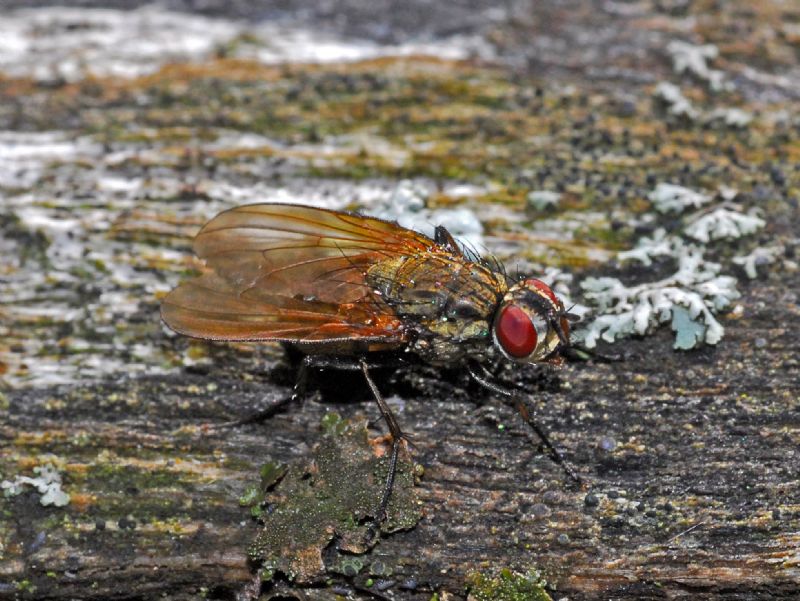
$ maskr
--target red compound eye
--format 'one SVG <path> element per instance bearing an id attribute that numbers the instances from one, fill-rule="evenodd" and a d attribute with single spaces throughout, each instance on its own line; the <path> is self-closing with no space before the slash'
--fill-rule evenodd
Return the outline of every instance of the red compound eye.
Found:
<path id="1" fill-rule="evenodd" d="M 538 339 L 536 330 L 528 315 L 521 309 L 514 305 L 507 305 L 501 309 L 495 324 L 495 335 L 503 350 L 513 358 L 523 358 L 529 356 L 536 348 Z"/>

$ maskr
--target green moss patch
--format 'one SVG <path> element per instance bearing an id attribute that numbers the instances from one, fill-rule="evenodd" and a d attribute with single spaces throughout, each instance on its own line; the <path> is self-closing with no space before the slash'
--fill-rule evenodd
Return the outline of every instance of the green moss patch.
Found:
<path id="1" fill-rule="evenodd" d="M 261 565 L 263 580 L 269 580 L 278 572 L 294 581 L 305 583 L 317 581 L 324 575 L 327 563 L 334 567 L 343 565 L 343 559 L 367 552 L 376 542 L 378 529 L 382 535 L 411 528 L 420 520 L 421 512 L 414 489 L 413 463 L 401 455 L 385 521 L 376 526 L 373 522 L 381 497 L 388 468 L 388 452 L 380 453 L 384 448 L 370 444 L 365 421 L 347 422 L 332 413 L 322 420 L 324 433 L 310 463 L 282 468 L 271 464 L 262 471 L 262 488 L 265 492 L 259 517 L 264 526 L 249 550 L 250 558 Z M 252 502 L 253 496 L 249 495 L 247 501 Z"/>
<path id="2" fill-rule="evenodd" d="M 552 601 L 550 596 L 544 589 L 545 583 L 534 569 L 521 573 L 505 568 L 495 575 L 491 575 L 483 573 L 473 573 L 468 576 L 468 586 L 469 592 L 468 601 Z"/>

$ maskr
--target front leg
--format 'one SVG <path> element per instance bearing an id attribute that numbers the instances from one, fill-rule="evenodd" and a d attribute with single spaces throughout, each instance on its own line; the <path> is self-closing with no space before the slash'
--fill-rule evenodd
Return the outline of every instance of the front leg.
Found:
<path id="1" fill-rule="evenodd" d="M 510 390 L 493 381 L 493 376 L 483 365 L 476 362 L 469 362 L 468 369 L 470 376 L 479 384 L 485 388 L 497 394 L 514 406 L 524 420 L 534 431 L 540 439 L 552 460 L 563 468 L 568 476 L 576 482 L 580 483 L 581 479 L 552 443 L 546 433 L 535 419 L 535 412 L 531 410 L 518 390 Z"/>

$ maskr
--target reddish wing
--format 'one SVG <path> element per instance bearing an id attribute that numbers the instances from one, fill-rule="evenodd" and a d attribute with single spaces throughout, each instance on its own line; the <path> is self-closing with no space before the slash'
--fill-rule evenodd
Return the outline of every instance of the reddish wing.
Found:
<path id="1" fill-rule="evenodd" d="M 211 271 L 174 289 L 162 302 L 162 317 L 169 327 L 185 335 L 216 340 L 276 340 L 296 342 L 331 342 L 344 340 L 401 341 L 400 321 L 364 282 L 364 273 L 369 266 L 386 259 L 427 251 L 434 245 L 429 238 L 386 221 L 310 207 L 280 204 L 258 204 L 240 207 L 221 213 L 202 228 L 194 243 L 195 252 L 204 260 Z"/>

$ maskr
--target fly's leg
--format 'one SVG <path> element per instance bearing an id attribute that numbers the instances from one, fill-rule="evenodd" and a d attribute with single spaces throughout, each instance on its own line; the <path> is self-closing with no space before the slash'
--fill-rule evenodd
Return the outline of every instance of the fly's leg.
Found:
<path id="1" fill-rule="evenodd" d="M 387 516 L 386 512 L 395 480 L 400 449 L 403 442 L 408 440 L 406 436 L 402 431 L 393 412 L 383 398 L 369 372 L 370 367 L 385 367 L 391 364 L 385 362 L 372 365 L 362 358 L 354 361 L 335 357 L 317 356 L 309 356 L 308 365 L 315 367 L 354 371 L 360 370 L 379 408 L 381 414 L 389 429 L 392 440 L 388 470 L 380 502 L 375 513 L 374 521 L 368 532 L 368 538 L 373 538 L 376 532 L 375 527 L 385 520 Z"/>
<path id="2" fill-rule="evenodd" d="M 370 528 L 370 537 L 375 535 L 375 524 L 379 524 L 386 519 L 386 512 L 393 488 L 401 445 L 409 439 L 402 431 L 393 412 L 381 395 L 369 372 L 370 367 L 380 368 L 394 365 L 389 362 L 370 364 L 362 358 L 357 360 L 328 356 L 307 355 L 303 359 L 298 374 L 298 378 L 292 394 L 278 400 L 263 410 L 237 421 L 231 422 L 226 426 L 234 426 L 259 422 L 272 416 L 285 406 L 303 396 L 306 388 L 309 368 L 332 369 L 351 371 L 361 371 L 371 392 L 388 427 L 392 438 L 388 472 L 385 480 L 381 499 L 376 512 L 374 523 Z M 404 364 L 401 360 L 397 364 Z"/>
<path id="3" fill-rule="evenodd" d="M 566 474 L 575 482 L 582 483 L 581 479 L 559 451 L 553 446 L 546 433 L 537 422 L 534 415 L 532 415 L 527 404 L 519 395 L 515 395 L 514 402 L 517 410 L 523 419 L 536 433 L 543 443 L 553 461 L 562 467 Z"/>
<path id="4" fill-rule="evenodd" d="M 318 356 L 309 356 L 309 365 L 314 367 L 344 370 L 360 370 L 379 408 L 381 414 L 389 429 L 392 440 L 388 470 L 380 502 L 376 511 L 374 522 L 369 531 L 370 539 L 375 533 L 375 527 L 387 518 L 386 512 L 394 484 L 401 445 L 408 440 L 407 436 L 403 433 L 395 416 L 388 404 L 384 400 L 369 372 L 370 367 L 386 367 L 393 364 L 385 362 L 370 365 L 365 359 L 351 360 L 334 357 Z M 402 360 L 397 362 L 402 364 Z"/>
<path id="5" fill-rule="evenodd" d="M 376 385 L 370 376 L 368 365 L 364 360 L 359 361 L 360 368 L 371 391 L 377 403 L 382 416 L 386 422 L 392 437 L 392 443 L 389 467 L 382 494 L 380 503 L 375 517 L 377 522 L 383 521 L 386 517 L 386 510 L 393 486 L 395 477 L 400 444 L 404 436 L 391 409 L 382 397 Z"/>
<path id="6" fill-rule="evenodd" d="M 518 391 L 508 389 L 491 380 L 492 376 L 483 365 L 470 363 L 468 369 L 470 376 L 479 384 L 485 388 L 513 402 L 515 408 L 523 419 L 534 431 L 540 439 L 551 459 L 563 469 L 568 476 L 576 482 L 580 483 L 581 479 L 552 443 L 546 433 L 537 422 L 533 413 Z M 482 372 L 481 374 L 476 373 L 476 368 Z"/>
<path id="7" fill-rule="evenodd" d="M 362 370 L 360 364 L 354 361 L 335 357 L 325 356 L 305 355 L 300 363 L 296 381 L 291 394 L 276 400 L 267 407 L 261 410 L 237 420 L 227 422 L 215 427 L 220 429 L 227 428 L 234 428 L 245 425 L 260 423 L 272 417 L 288 405 L 300 399 L 304 398 L 307 390 L 309 372 L 310 368 L 323 368 L 354 371 Z M 382 363 L 375 366 L 384 368 L 390 364 Z"/>
<path id="8" fill-rule="evenodd" d="M 374 526 L 384 521 L 387 517 L 386 512 L 394 483 L 400 446 L 406 439 L 392 411 L 381 395 L 376 385 L 369 374 L 369 366 L 362 358 L 359 362 L 360 368 L 381 412 L 382 416 L 386 422 L 392 438 L 391 452 L 388 470 L 380 503 L 375 515 L 375 523 L 370 528 L 370 535 L 374 535 Z"/>
<path id="9" fill-rule="evenodd" d="M 263 422 L 272 417 L 288 405 L 304 397 L 307 390 L 308 378 L 308 371 L 313 362 L 312 356 L 304 356 L 302 361 L 299 367 L 297 377 L 291 394 L 275 400 L 267 407 L 254 413 L 237 420 L 229 421 L 217 427 L 220 428 L 234 428 L 246 425 Z"/>
<path id="10" fill-rule="evenodd" d="M 585 347 L 577 344 L 572 344 L 569 346 L 562 348 L 559 354 L 568 360 L 577 361 L 586 361 L 590 359 L 596 362 L 608 363 L 619 362 L 624 360 L 621 355 L 608 355 Z"/>

